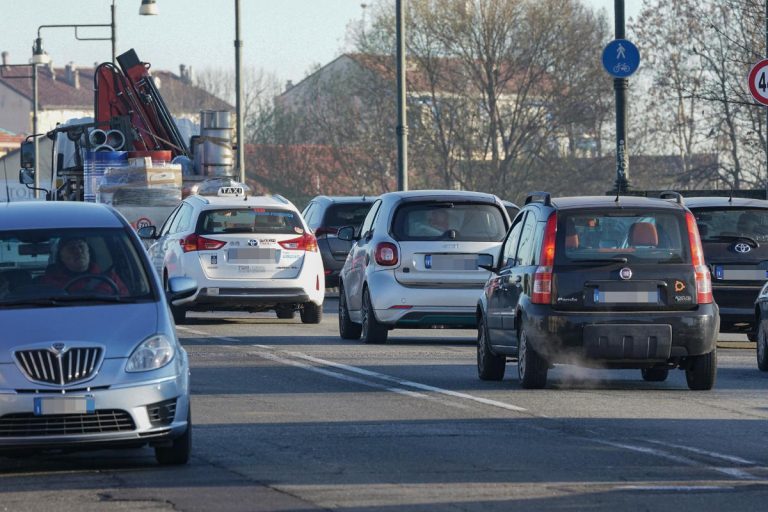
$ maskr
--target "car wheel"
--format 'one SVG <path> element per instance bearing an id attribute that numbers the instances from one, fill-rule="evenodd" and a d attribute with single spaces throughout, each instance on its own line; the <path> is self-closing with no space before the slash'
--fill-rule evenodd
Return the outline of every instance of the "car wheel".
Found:
<path id="1" fill-rule="evenodd" d="M 158 463 L 162 465 L 182 465 L 187 463 L 191 452 L 192 442 L 192 432 L 191 411 L 188 411 L 187 422 L 187 429 L 182 435 L 174 439 L 169 447 L 155 447 L 155 456 Z"/>
<path id="2" fill-rule="evenodd" d="M 308 302 L 303 304 L 300 311 L 300 315 L 302 323 L 307 324 L 319 324 L 322 319 L 322 305 L 318 305 L 312 302 Z"/>
<path id="3" fill-rule="evenodd" d="M 757 343 L 756 349 L 757 359 L 757 364 L 760 371 L 768 371 L 768 333 L 763 326 L 760 318 L 758 322 Z"/>
<path id="4" fill-rule="evenodd" d="M 366 288 L 363 293 L 361 334 L 363 343 L 386 343 L 388 335 L 388 328 L 376 320 L 368 289 Z"/>
<path id="5" fill-rule="evenodd" d="M 686 379 L 688 386 L 691 390 L 709 390 L 713 388 L 716 380 L 716 372 L 717 358 L 716 349 L 706 354 L 695 356 L 689 358 L 689 364 L 685 371 L 686 375 Z"/>
<path id="6" fill-rule="evenodd" d="M 530 345 L 525 330 L 521 329 L 519 333 L 518 348 L 518 375 L 522 387 L 526 389 L 543 389 L 546 385 L 548 366 L 547 361 L 538 354 Z"/>
<path id="7" fill-rule="evenodd" d="M 349 313 L 343 284 L 339 284 L 339 304 L 338 319 L 340 338 L 347 340 L 356 340 L 361 338 L 362 326 L 351 321 L 349 317 Z"/>
<path id="8" fill-rule="evenodd" d="M 284 308 L 282 309 L 278 309 L 275 311 L 278 319 L 293 319 L 295 316 L 295 310 L 293 309 Z"/>
<path id="9" fill-rule="evenodd" d="M 668 377 L 669 369 L 667 368 L 642 368 L 641 372 L 643 380 L 650 382 L 661 382 L 665 381 Z"/>
<path id="10" fill-rule="evenodd" d="M 170 304 L 171 313 L 175 323 L 178 325 L 184 324 L 186 321 L 186 315 L 187 311 L 184 306 L 177 306 Z M 165 288 L 166 292 L 169 290 L 168 285 L 168 278 L 166 274 L 165 279 Z"/>
<path id="11" fill-rule="evenodd" d="M 477 349 L 477 361 L 478 375 L 481 380 L 501 381 L 505 375 L 506 357 L 494 354 L 491 350 L 484 318 L 482 316 L 478 324 Z"/>

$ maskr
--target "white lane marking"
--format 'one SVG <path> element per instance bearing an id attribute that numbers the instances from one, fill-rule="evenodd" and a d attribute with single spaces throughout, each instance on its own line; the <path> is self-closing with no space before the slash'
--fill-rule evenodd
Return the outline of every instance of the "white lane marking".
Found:
<path id="1" fill-rule="evenodd" d="M 454 391 L 406 380 L 348 365 L 313 357 L 299 352 L 289 352 L 290 355 L 310 361 L 378 379 L 396 383 L 402 386 L 411 387 L 425 391 L 429 391 L 457 398 L 465 399 L 492 406 L 518 412 L 526 412 L 525 408 L 502 402 L 474 396 L 464 393 Z"/>
<path id="2" fill-rule="evenodd" d="M 181 330 L 189 333 L 194 334 L 208 338 L 211 337 L 208 333 L 200 331 L 195 330 L 188 327 L 182 326 L 178 326 L 179 325 L 176 326 L 177 330 Z"/>
<path id="3" fill-rule="evenodd" d="M 711 470 L 741 480 L 763 480 L 761 478 L 741 469 L 735 468 L 727 468 L 714 466 L 702 463 L 689 458 L 672 454 L 663 450 L 653 448 L 596 439 L 592 441 L 599 443 L 627 450 L 651 455 L 689 466 L 698 468 Z"/>
<path id="4" fill-rule="evenodd" d="M 722 454 L 688 446 L 675 444 L 656 440 L 646 439 L 647 442 L 671 448 L 675 448 L 711 457 L 712 458 L 719 459 L 733 463 L 751 466 L 756 466 L 759 464 L 739 457 Z"/>
<path id="5" fill-rule="evenodd" d="M 645 491 L 656 492 L 672 492 L 704 492 L 726 490 L 732 490 L 736 487 L 730 486 L 718 486 L 714 485 L 700 486 L 671 486 L 659 485 L 655 486 L 651 485 L 642 486 L 638 485 L 629 485 L 625 486 L 614 487 L 615 490 Z"/>

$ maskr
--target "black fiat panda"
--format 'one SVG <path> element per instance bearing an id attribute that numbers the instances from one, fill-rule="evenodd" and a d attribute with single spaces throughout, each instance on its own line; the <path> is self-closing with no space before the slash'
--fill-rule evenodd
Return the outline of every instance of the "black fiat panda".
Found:
<path id="1" fill-rule="evenodd" d="M 672 368 L 684 369 L 689 389 L 710 390 L 716 381 L 716 341 L 719 328 L 718 306 L 713 302 L 711 276 L 705 263 L 696 220 L 677 193 L 672 200 L 625 196 L 570 197 L 554 199 L 548 193 L 537 192 L 528 196 L 522 209 L 514 219 L 496 261 L 479 263 L 492 272 L 477 307 L 478 325 L 477 361 L 479 377 L 484 380 L 502 380 L 508 358 L 517 361 L 519 379 L 523 388 L 544 388 L 549 370 L 554 364 L 571 364 L 599 368 L 639 369 L 646 381 L 664 381 Z"/>

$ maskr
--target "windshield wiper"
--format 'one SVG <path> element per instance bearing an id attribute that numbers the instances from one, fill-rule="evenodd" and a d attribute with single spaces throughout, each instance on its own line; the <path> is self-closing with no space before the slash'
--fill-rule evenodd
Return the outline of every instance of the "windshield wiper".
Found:
<path id="1" fill-rule="evenodd" d="M 624 263 L 628 263 L 628 258 L 621 256 L 616 256 L 616 257 L 596 259 L 576 259 L 576 258 L 569 260 L 573 263 L 580 263 L 601 264 Z"/>
<path id="2" fill-rule="evenodd" d="M 79 296 L 76 295 L 72 296 L 63 296 L 36 298 L 31 298 L 19 300 L 0 300 L 0 307 L 38 306 L 54 306 L 69 305 L 80 302 L 85 303 L 135 303 L 137 299 L 115 296 L 91 295 L 83 295 Z"/>

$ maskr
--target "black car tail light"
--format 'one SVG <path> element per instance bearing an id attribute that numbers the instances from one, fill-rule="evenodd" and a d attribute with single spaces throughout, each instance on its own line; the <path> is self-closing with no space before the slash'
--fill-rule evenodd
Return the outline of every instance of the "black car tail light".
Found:
<path id="1" fill-rule="evenodd" d="M 697 302 L 701 304 L 713 303 L 713 300 L 711 276 L 708 268 L 705 264 L 704 255 L 699 233 L 695 218 L 691 212 L 686 212 L 686 220 L 688 232 L 697 293 Z"/>
<path id="2" fill-rule="evenodd" d="M 552 213 L 549 217 L 546 224 L 543 241 L 540 254 L 539 265 L 534 274 L 533 283 L 533 291 L 531 299 L 532 303 L 537 304 L 550 304 L 552 299 L 552 274 L 554 262 L 557 225 L 557 217 L 556 213 Z"/>

